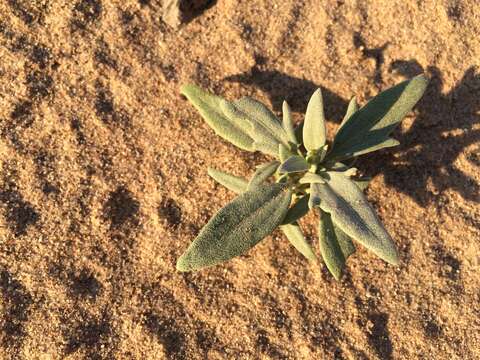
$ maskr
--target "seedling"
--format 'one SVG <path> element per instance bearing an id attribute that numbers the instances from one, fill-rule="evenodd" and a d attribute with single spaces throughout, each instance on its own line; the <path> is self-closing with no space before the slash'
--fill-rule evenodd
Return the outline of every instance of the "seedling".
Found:
<path id="1" fill-rule="evenodd" d="M 356 168 L 350 166 L 356 157 L 377 150 L 398 145 L 398 141 L 388 136 L 423 95 L 428 81 L 422 74 L 380 93 L 359 110 L 355 97 L 350 102 L 345 116 L 332 142 L 327 141 L 321 89 L 316 90 L 309 101 L 303 123 L 295 127 L 288 104 L 283 102 L 283 121 L 279 120 L 266 106 L 256 100 L 246 97 L 232 102 L 206 92 L 194 85 L 183 86 L 181 92 L 187 97 L 218 135 L 240 148 L 252 152 L 257 150 L 276 159 L 258 166 L 249 180 L 210 167 L 208 174 L 219 183 L 238 194 L 235 199 L 216 213 L 177 262 L 177 269 L 181 271 L 197 270 L 217 264 L 243 254 L 279 227 L 293 246 L 310 261 L 317 261 L 314 250 L 301 231 L 299 220 L 311 210 L 319 214 L 318 232 L 320 253 L 327 267 L 336 279 L 340 278 L 347 258 L 355 252 L 354 240 L 387 262 L 396 265 L 399 261 L 395 245 L 363 193 L 369 179 L 360 176 Z"/>

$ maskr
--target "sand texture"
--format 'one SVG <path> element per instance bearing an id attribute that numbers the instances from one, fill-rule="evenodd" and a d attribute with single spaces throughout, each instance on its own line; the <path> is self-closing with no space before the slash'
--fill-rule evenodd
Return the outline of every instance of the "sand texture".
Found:
<path id="1" fill-rule="evenodd" d="M 480 2 L 476 0 L 281 0 L 220 0 L 181 19 L 186 22 L 176 29 L 165 22 L 161 0 L 0 0 L 0 359 L 480 359 Z M 196 273 L 177 273 L 174 264 L 208 219 L 235 195 L 209 178 L 206 169 L 210 166 L 248 177 L 264 156 L 241 151 L 215 135 L 191 105 L 178 93 L 181 85 L 190 81 L 231 100 L 246 95 L 259 99 L 279 113 L 283 99 L 289 100 L 296 122 L 301 120 L 310 94 L 319 86 L 323 87 L 330 138 L 344 115 L 350 97 L 356 95 L 361 104 L 382 90 L 423 71 L 432 79 L 425 95 L 394 134 L 402 145 L 363 157 L 356 166 L 374 178 L 366 194 L 398 246 L 401 260 L 399 267 L 389 265 L 361 247 L 349 260 L 345 277 L 337 283 L 321 263 L 308 263 L 277 231 L 242 257 Z M 301 222 L 318 253 L 315 216 L 311 214 Z"/>

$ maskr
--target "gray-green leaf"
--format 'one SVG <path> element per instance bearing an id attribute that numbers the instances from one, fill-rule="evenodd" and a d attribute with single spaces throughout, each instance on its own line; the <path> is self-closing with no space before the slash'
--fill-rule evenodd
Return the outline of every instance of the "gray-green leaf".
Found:
<path id="1" fill-rule="evenodd" d="M 281 162 L 282 162 L 286 161 L 289 157 L 293 155 L 293 154 L 285 145 L 281 144 L 279 144 L 279 158 Z"/>
<path id="2" fill-rule="evenodd" d="M 306 258 L 311 261 L 316 261 L 317 258 L 311 246 L 305 238 L 299 225 L 296 221 L 295 223 L 280 226 L 280 228 L 284 233 L 291 244 Z"/>
<path id="3" fill-rule="evenodd" d="M 255 151 L 260 151 L 266 154 L 276 156 L 278 148 L 279 140 L 267 129 L 259 122 L 252 118 L 233 103 L 225 100 L 220 101 L 220 106 L 226 118 L 237 123 L 245 125 L 249 135 L 254 141 L 252 146 Z"/>
<path id="4" fill-rule="evenodd" d="M 221 108 L 226 117 L 233 121 L 250 124 L 249 135 L 254 141 L 253 148 L 270 155 L 277 156 L 278 152 L 278 144 L 282 143 L 288 147 L 288 136 L 276 116 L 263 104 L 249 97 L 245 97 L 232 103 L 224 101 L 220 103 Z"/>
<path id="5" fill-rule="evenodd" d="M 290 173 L 307 171 L 310 167 L 310 166 L 304 158 L 298 155 L 294 155 L 290 157 L 280 165 L 279 169 L 279 173 Z"/>
<path id="6" fill-rule="evenodd" d="M 342 127 L 355 112 L 358 111 L 358 104 L 356 100 L 356 99 L 355 95 L 350 101 L 348 105 L 347 111 L 340 125 L 339 129 L 342 128 Z"/>
<path id="7" fill-rule="evenodd" d="M 306 112 L 303 130 L 303 139 L 304 145 L 307 150 L 316 150 L 325 145 L 326 139 L 326 133 L 325 120 L 321 90 L 317 89 L 312 96 L 309 101 Z"/>
<path id="8" fill-rule="evenodd" d="M 320 183 L 314 183 L 316 182 L 310 184 L 310 194 L 308 204 L 308 208 L 312 209 L 319 206 L 321 201 L 321 196 L 319 188 Z"/>
<path id="9" fill-rule="evenodd" d="M 282 105 L 283 122 L 282 124 L 285 131 L 286 132 L 290 142 L 294 144 L 298 144 L 298 139 L 296 138 L 294 128 L 293 121 L 290 108 L 287 102 L 285 100 Z"/>
<path id="10" fill-rule="evenodd" d="M 356 251 L 355 245 L 353 243 L 351 238 L 344 232 L 334 223 L 333 224 L 334 230 L 339 244 L 342 252 L 345 258 L 346 259 Z"/>
<path id="11" fill-rule="evenodd" d="M 309 195 L 308 195 L 301 197 L 294 205 L 290 207 L 283 221 L 282 220 L 282 224 L 289 224 L 294 222 L 298 220 L 307 214 L 309 210 L 308 203 L 309 199 Z"/>
<path id="12" fill-rule="evenodd" d="M 401 143 L 397 140 L 392 138 L 388 138 L 385 140 L 378 143 L 374 142 L 377 140 L 374 138 L 369 138 L 372 142 L 367 144 L 367 143 L 357 146 L 352 146 L 349 153 L 346 155 L 353 157 L 358 156 L 375 151 L 386 148 L 397 146 Z"/>
<path id="13" fill-rule="evenodd" d="M 309 172 L 307 172 L 299 181 L 300 184 L 306 184 L 311 183 L 309 184 L 316 183 L 325 183 L 326 180 L 322 177 L 320 175 Z"/>
<path id="14" fill-rule="evenodd" d="M 272 161 L 265 164 L 258 166 L 255 172 L 248 185 L 249 190 L 263 184 L 268 178 L 274 174 L 280 164 L 280 162 L 276 161 Z"/>
<path id="15" fill-rule="evenodd" d="M 420 75 L 382 92 L 376 96 L 363 107 L 351 115 L 340 129 L 335 137 L 333 147 L 331 153 L 326 157 L 329 159 L 336 159 L 354 156 L 369 148 L 377 146 L 385 142 L 390 134 L 398 124 L 407 114 L 419 100 L 427 87 L 428 81 L 424 75 Z"/>
<path id="16" fill-rule="evenodd" d="M 385 229 L 359 187 L 350 179 L 338 172 L 328 172 L 330 179 L 324 184 L 313 184 L 310 186 L 316 190 L 311 192 L 311 199 L 314 193 L 321 199 L 319 205 L 322 210 L 331 214 L 333 222 L 349 236 L 358 241 L 377 255 L 384 260 L 393 264 L 398 264 L 398 257 L 396 249 L 392 239 Z"/>
<path id="17" fill-rule="evenodd" d="M 213 168 L 208 168 L 208 173 L 213 179 L 227 188 L 233 191 L 238 194 L 243 192 L 247 189 L 248 181 L 244 178 L 227 173 Z"/>
<path id="18" fill-rule="evenodd" d="M 346 261 L 335 232 L 335 229 L 329 214 L 321 211 L 321 216 L 319 224 L 319 242 L 321 254 L 329 271 L 330 271 L 337 281 L 340 279 L 342 271 Z"/>
<path id="19" fill-rule="evenodd" d="M 254 151 L 254 139 L 249 134 L 250 124 L 240 122 L 235 119 L 230 119 L 226 117 L 220 107 L 220 103 L 225 100 L 220 97 L 207 93 L 195 85 L 189 84 L 181 87 L 181 92 L 195 107 L 210 127 L 214 130 L 216 134 L 240 148 L 249 151 Z"/>
<path id="20" fill-rule="evenodd" d="M 243 254 L 272 232 L 276 227 L 280 225 L 288 209 L 291 200 L 292 192 L 280 184 L 272 184 L 257 187 L 239 196 L 223 208 L 209 221 L 186 251 L 177 261 L 177 270 L 182 271 L 190 271 L 217 264 Z"/>
<path id="21" fill-rule="evenodd" d="M 364 177 L 366 178 L 354 179 L 353 180 L 358 187 L 363 191 L 367 188 L 371 180 L 371 178 L 369 177 Z"/>

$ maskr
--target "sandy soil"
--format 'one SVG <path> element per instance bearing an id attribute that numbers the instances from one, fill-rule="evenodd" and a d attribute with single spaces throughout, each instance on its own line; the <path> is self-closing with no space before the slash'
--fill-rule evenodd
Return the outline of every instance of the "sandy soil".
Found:
<path id="1" fill-rule="evenodd" d="M 313 0 L 221 0 L 175 31 L 161 20 L 161 3 L 154 0 L 50 0 L 0 0 L 0 359 L 480 359 L 480 68 L 480 3 L 476 0 L 398 0 L 393 1 Z M 367 193 L 401 251 L 401 266 L 391 267 L 362 249 L 348 261 L 348 271 L 341 282 L 335 282 L 322 265 L 309 264 L 277 232 L 244 256 L 226 264 L 193 274 L 177 274 L 174 263 L 212 214 L 235 195 L 210 180 L 205 167 L 214 166 L 242 175 L 250 174 L 261 155 L 242 152 L 215 136 L 179 92 L 180 84 L 191 81 L 230 99 L 246 95 L 257 97 L 278 111 L 284 98 L 288 99 L 299 121 L 311 92 L 320 85 L 325 91 L 330 134 L 338 125 L 350 97 L 356 94 L 362 104 L 381 90 L 425 70 L 433 79 L 425 96 L 395 135 L 402 146 L 363 158 L 358 166 L 374 179 Z M 303 222 L 311 239 L 316 236 L 314 217 Z"/>

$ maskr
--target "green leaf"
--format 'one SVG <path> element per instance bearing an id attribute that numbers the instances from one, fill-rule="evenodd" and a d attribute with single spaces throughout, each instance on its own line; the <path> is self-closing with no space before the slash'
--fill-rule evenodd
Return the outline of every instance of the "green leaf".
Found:
<path id="1" fill-rule="evenodd" d="M 249 134 L 250 124 L 237 121 L 234 119 L 228 119 L 223 113 L 220 107 L 220 103 L 226 100 L 208 93 L 196 86 L 191 84 L 182 86 L 181 92 L 195 107 L 210 127 L 214 130 L 216 134 L 240 148 L 249 151 L 254 151 L 254 139 Z"/>
<path id="2" fill-rule="evenodd" d="M 273 175 L 281 163 L 277 161 L 272 161 L 270 162 L 257 167 L 257 169 L 254 174 L 248 185 L 248 190 L 252 189 L 258 186 L 263 184 L 269 177 Z"/>
<path id="3" fill-rule="evenodd" d="M 245 97 L 232 103 L 224 101 L 220 103 L 221 108 L 226 117 L 233 121 L 240 123 L 246 123 L 251 124 L 249 135 L 254 141 L 253 148 L 270 155 L 278 156 L 278 144 L 281 143 L 288 147 L 288 136 L 276 116 L 264 105 L 256 100 L 248 97 Z"/>
<path id="4" fill-rule="evenodd" d="M 305 238 L 299 225 L 296 221 L 295 223 L 280 226 L 280 228 L 284 233 L 291 244 L 306 258 L 311 261 L 316 261 L 317 258 L 311 246 Z"/>
<path id="5" fill-rule="evenodd" d="M 333 224 L 335 233 L 342 252 L 346 260 L 347 258 L 353 254 L 356 250 L 355 246 L 353 243 L 351 238 L 344 232 L 334 223 Z"/>
<path id="6" fill-rule="evenodd" d="M 296 126 L 294 130 L 295 136 L 298 141 L 298 144 L 303 144 L 303 135 L 304 121 L 302 121 Z"/>
<path id="7" fill-rule="evenodd" d="M 326 141 L 326 134 L 325 119 L 323 107 L 323 101 L 320 88 L 314 92 L 307 106 L 303 130 L 303 137 L 304 145 L 307 150 L 317 150 L 324 146 Z"/>
<path id="8" fill-rule="evenodd" d="M 326 157 L 329 159 L 336 159 L 354 156 L 369 148 L 375 147 L 387 141 L 389 135 L 419 100 L 427 87 L 428 81 L 424 75 L 420 75 L 382 92 L 376 96 L 363 107 L 351 115 L 340 129 L 335 137 L 333 147 L 331 153 Z"/>
<path id="9" fill-rule="evenodd" d="M 321 216 L 319 224 L 319 243 L 322 256 L 328 269 L 332 274 L 336 280 L 340 279 L 346 260 L 341 248 L 335 232 L 335 229 L 329 214 L 321 211 Z"/>
<path id="10" fill-rule="evenodd" d="M 316 207 L 320 206 L 321 198 L 320 190 L 319 189 L 319 185 L 322 183 L 311 183 L 310 188 L 310 195 L 308 205 L 309 209 L 312 209 Z"/>
<path id="11" fill-rule="evenodd" d="M 282 224 L 289 224 L 294 222 L 298 220 L 304 216 L 308 213 L 309 209 L 308 205 L 309 197 L 308 195 L 301 197 L 294 205 L 290 207 L 283 221 L 282 220 Z"/>
<path id="12" fill-rule="evenodd" d="M 339 129 L 342 128 L 342 127 L 355 112 L 358 111 L 358 105 L 356 99 L 356 97 L 352 97 L 348 105 L 347 111 L 340 125 Z"/>
<path id="13" fill-rule="evenodd" d="M 340 172 L 326 172 L 331 178 L 324 184 L 312 184 L 310 189 L 315 188 L 311 192 L 310 199 L 314 195 L 320 199 L 319 205 L 322 210 L 331 214 L 333 222 L 344 231 L 347 235 L 356 240 L 369 249 L 382 259 L 394 265 L 398 264 L 398 257 L 396 249 L 392 239 L 386 231 L 372 208 L 359 187 L 350 179 L 346 177 Z"/>
<path id="14" fill-rule="evenodd" d="M 209 221 L 186 251 L 177 261 L 177 270 L 182 271 L 190 271 L 217 264 L 243 254 L 272 232 L 276 227 L 280 225 L 288 209 L 291 200 L 292 192 L 280 184 L 272 184 L 257 187 L 244 193 L 223 208 Z"/>
<path id="15" fill-rule="evenodd" d="M 367 188 L 371 180 L 371 178 L 369 177 L 364 177 L 366 178 L 357 179 L 353 179 L 353 180 L 358 187 L 363 191 Z"/>
<path id="16" fill-rule="evenodd" d="M 287 173 L 300 172 L 307 171 L 310 167 L 310 166 L 304 158 L 298 155 L 294 155 L 290 157 L 280 165 L 279 169 L 279 173 Z"/>
<path id="17" fill-rule="evenodd" d="M 247 180 L 241 177 L 237 176 L 212 168 L 208 168 L 208 173 L 213 179 L 227 188 L 233 191 L 238 194 L 243 192 L 247 190 L 248 182 Z"/>
<path id="18" fill-rule="evenodd" d="M 322 177 L 320 175 L 309 172 L 308 172 L 304 174 L 304 175 L 299 181 L 300 184 L 306 184 L 311 183 L 309 184 L 316 183 L 325 183 L 326 180 Z"/>
<path id="19" fill-rule="evenodd" d="M 392 138 L 387 138 L 386 140 L 382 141 L 379 143 L 374 144 L 372 143 L 376 140 L 373 138 L 369 139 L 372 141 L 370 146 L 366 144 L 362 144 L 361 146 L 355 146 L 350 149 L 351 152 L 347 154 L 350 157 L 358 156 L 385 148 L 387 148 L 397 146 L 401 143 L 397 140 Z"/>
<path id="20" fill-rule="evenodd" d="M 252 146 L 255 151 L 259 151 L 268 155 L 277 156 L 278 146 L 280 142 L 274 135 L 259 122 L 251 117 L 240 109 L 236 104 L 224 100 L 220 101 L 220 106 L 226 118 L 237 123 L 245 124 L 249 135 L 254 141 Z"/>
<path id="21" fill-rule="evenodd" d="M 290 156 L 294 155 L 285 145 L 281 144 L 279 144 L 279 158 L 281 162 L 283 162 L 287 160 Z"/>
<path id="22" fill-rule="evenodd" d="M 289 141 L 293 143 L 294 144 L 298 144 L 298 141 L 295 132 L 290 108 L 287 102 L 285 100 L 282 105 L 283 120 L 282 124 L 284 129 L 287 134 Z"/>
<path id="23" fill-rule="evenodd" d="M 250 118 L 252 122 L 257 122 L 262 125 L 266 129 L 268 129 L 273 136 L 280 142 L 282 142 L 286 145 L 288 145 L 288 136 L 286 132 L 283 128 L 279 120 L 265 105 L 258 101 L 249 97 L 244 97 L 234 102 L 235 106 L 246 114 Z"/>

